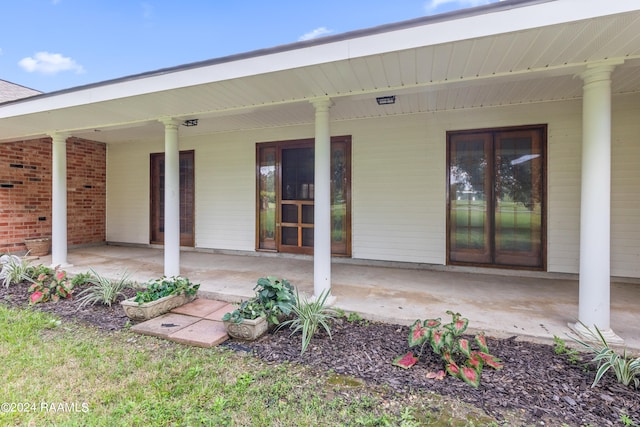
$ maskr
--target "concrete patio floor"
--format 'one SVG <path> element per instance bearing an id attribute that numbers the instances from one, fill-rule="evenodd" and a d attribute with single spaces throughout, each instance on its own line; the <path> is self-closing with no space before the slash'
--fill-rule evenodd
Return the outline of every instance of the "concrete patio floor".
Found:
<path id="1" fill-rule="evenodd" d="M 363 318 L 407 325 L 418 319 L 441 317 L 447 321 L 446 310 L 457 311 L 470 320 L 470 330 L 486 330 L 488 335 L 499 337 L 520 336 L 531 340 L 551 342 L 554 335 L 566 339 L 571 332 L 567 324 L 576 321 L 578 314 L 578 280 L 572 275 L 463 268 L 414 266 L 408 265 L 379 266 L 355 264 L 354 260 L 334 259 L 332 266 L 332 293 L 336 297 L 335 306 L 346 311 L 359 313 Z M 183 250 L 181 254 L 181 275 L 201 284 L 199 297 L 229 302 L 234 302 L 251 297 L 257 278 L 269 275 L 286 278 L 303 293 L 313 293 L 313 260 L 309 257 L 289 257 L 260 254 L 234 255 Z M 70 273 L 85 272 L 92 268 L 102 275 L 116 278 L 127 270 L 132 280 L 143 282 L 163 275 L 163 250 L 155 248 L 108 245 L 70 249 L 68 259 Z M 640 350 L 640 281 L 613 280 L 611 286 L 611 327 L 630 349 Z M 50 257 L 41 257 L 41 263 L 50 262 Z"/>

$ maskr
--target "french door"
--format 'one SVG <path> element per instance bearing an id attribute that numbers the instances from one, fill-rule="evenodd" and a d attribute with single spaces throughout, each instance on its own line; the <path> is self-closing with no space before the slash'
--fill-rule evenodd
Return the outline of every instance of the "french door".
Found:
<path id="1" fill-rule="evenodd" d="M 502 129 L 453 132 L 447 133 L 448 163 L 448 262 L 456 263 L 519 267 L 543 269 L 545 265 L 545 166 L 546 125 Z"/>
<path id="2" fill-rule="evenodd" d="M 291 253 L 312 254 L 314 242 L 314 219 L 315 201 L 314 162 L 315 164 L 313 139 L 257 144 L 257 249 Z M 331 141 L 331 238 L 333 255 L 350 256 L 351 246 L 351 195 L 350 184 L 351 142 L 350 137 L 333 137 Z"/>
<path id="3" fill-rule="evenodd" d="M 180 193 L 180 246 L 194 246 L 194 199 L 195 195 L 194 182 L 194 150 L 189 151 L 181 151 L 179 155 Z M 151 225 L 150 240 L 152 244 L 164 244 L 164 205 L 165 199 L 164 195 L 165 177 L 165 153 L 154 153 L 150 155 L 151 167 L 151 196 L 150 221 Z"/>

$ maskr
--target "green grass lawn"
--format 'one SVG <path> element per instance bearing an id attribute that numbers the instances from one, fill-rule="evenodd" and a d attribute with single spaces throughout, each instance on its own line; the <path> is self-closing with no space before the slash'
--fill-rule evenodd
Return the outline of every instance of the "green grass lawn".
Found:
<path id="1" fill-rule="evenodd" d="M 3 362 L 0 425 L 69 426 L 333 426 L 414 426 L 420 425 L 453 426 L 499 425 L 479 415 L 479 411 L 426 392 L 415 392 L 410 396 L 393 394 L 383 389 L 364 385 L 360 380 L 338 377 L 330 372 L 317 374 L 304 367 L 287 364 L 268 364 L 256 358 L 221 348 L 204 349 L 184 346 L 151 337 L 137 335 L 128 331 L 108 332 L 56 319 L 50 315 L 34 310 L 12 309 L 0 304 L 0 358 Z"/>

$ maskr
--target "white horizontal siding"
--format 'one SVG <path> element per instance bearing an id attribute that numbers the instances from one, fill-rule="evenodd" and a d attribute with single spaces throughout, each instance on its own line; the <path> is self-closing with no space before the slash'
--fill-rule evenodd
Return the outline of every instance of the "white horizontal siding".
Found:
<path id="1" fill-rule="evenodd" d="M 255 231 L 255 164 L 254 155 L 255 149 L 249 141 L 236 140 L 231 136 L 200 138 L 197 142 L 191 141 L 196 148 L 195 160 L 196 186 L 196 247 L 242 250 L 250 250 L 254 249 Z"/>
<path id="2" fill-rule="evenodd" d="M 431 146 L 426 136 L 427 125 L 422 115 L 345 122 L 334 125 L 332 130 L 334 134 L 351 134 L 353 154 L 352 187 L 352 256 L 355 258 L 415 262 L 442 263 L 443 259 L 442 245 L 444 228 L 443 204 L 444 172 L 444 145 L 442 140 Z"/>
<path id="3" fill-rule="evenodd" d="M 263 142 L 281 139 L 308 138 L 313 136 L 313 128 L 307 126 L 244 132 L 235 132 L 209 135 L 185 140 L 185 144 L 195 149 L 196 213 L 196 247 L 202 248 L 249 251 L 255 250 L 256 222 L 256 191 L 255 160 L 256 142 Z"/>
<path id="4" fill-rule="evenodd" d="M 626 277 L 640 277 L 640 104 L 640 95 L 630 95 L 615 98 L 613 107 L 614 113 L 612 123 L 612 186 L 611 239 L 612 243 L 611 252 L 611 275 Z"/>
<path id="5" fill-rule="evenodd" d="M 547 271 L 577 273 L 579 266 L 580 185 L 581 163 L 581 101 L 567 101 L 533 105 L 409 115 L 331 123 L 331 135 L 352 135 L 352 254 L 353 258 L 440 264 L 446 261 L 446 131 L 453 130 L 513 126 L 531 124 L 548 124 L 547 178 Z M 203 248 L 246 250 L 255 250 L 255 143 L 314 137 L 313 125 L 199 136 L 180 142 L 180 149 L 195 149 L 196 213 L 196 246 Z M 640 157 L 640 94 L 614 98 L 612 172 L 612 275 L 640 278 L 640 175 L 638 164 Z M 163 151 L 163 143 L 161 139 L 152 144 L 108 145 L 107 240 L 147 244 L 149 229 L 149 153 Z"/>
<path id="6" fill-rule="evenodd" d="M 163 151 L 163 142 L 152 143 L 110 144 L 107 148 L 107 206 L 106 241 L 149 244 L 150 228 L 150 198 L 150 160 L 149 153 Z"/>

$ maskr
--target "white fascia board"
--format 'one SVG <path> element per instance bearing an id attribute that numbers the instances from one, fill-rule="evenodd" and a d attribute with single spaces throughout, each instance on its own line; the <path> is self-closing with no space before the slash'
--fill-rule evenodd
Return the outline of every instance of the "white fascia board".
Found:
<path id="1" fill-rule="evenodd" d="M 387 30 L 367 35 L 355 36 L 310 46 L 265 53 L 233 60 L 216 62 L 208 65 L 180 68 L 162 73 L 138 76 L 76 89 L 0 106 L 0 119 L 9 117 L 82 105 L 227 80 L 373 55 L 488 36 L 577 21 L 621 13 L 640 10 L 640 2 L 636 0 L 551 0 L 545 2 L 511 8 L 453 19 L 429 21 L 404 28 Z"/>
<path id="2" fill-rule="evenodd" d="M 377 34 L 349 40 L 351 57 L 367 56 L 399 50 L 430 46 L 515 32 L 579 21 L 640 10 L 640 0 L 551 0 L 547 2 L 523 7 L 516 7 L 498 12 L 471 16 L 466 18 L 444 21 L 432 24 L 413 27 L 402 30 Z"/>

